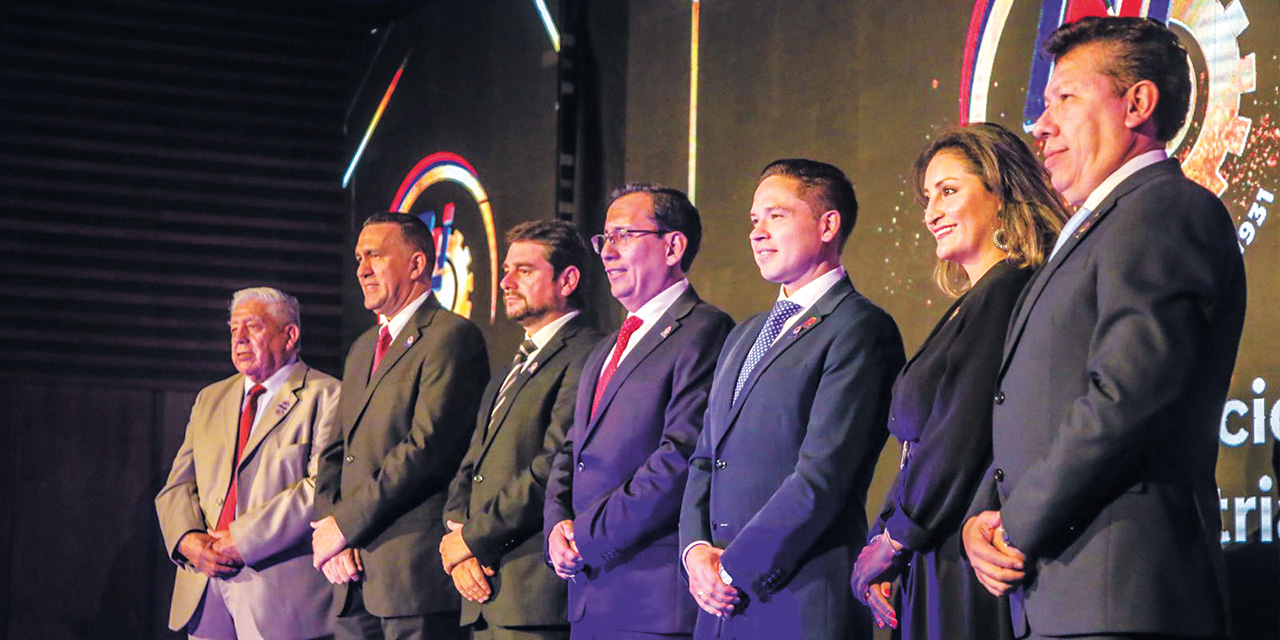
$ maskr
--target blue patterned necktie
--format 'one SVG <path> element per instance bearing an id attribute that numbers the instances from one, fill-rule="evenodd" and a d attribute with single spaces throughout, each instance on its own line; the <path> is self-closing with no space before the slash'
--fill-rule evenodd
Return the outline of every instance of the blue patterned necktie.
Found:
<path id="1" fill-rule="evenodd" d="M 786 300 L 778 300 L 775 304 L 749 352 L 744 362 L 736 383 L 733 396 L 733 402 L 735 402 L 751 372 L 775 341 L 788 319 L 802 309 L 799 304 Z"/>

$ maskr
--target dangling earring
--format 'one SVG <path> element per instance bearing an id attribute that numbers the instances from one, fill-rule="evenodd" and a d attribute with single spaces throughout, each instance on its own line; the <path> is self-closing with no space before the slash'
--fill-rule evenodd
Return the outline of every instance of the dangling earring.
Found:
<path id="1" fill-rule="evenodd" d="M 1008 253 L 1009 249 L 1008 240 L 1008 233 L 1002 228 L 994 230 L 992 239 L 995 246 L 1002 252 Z"/>

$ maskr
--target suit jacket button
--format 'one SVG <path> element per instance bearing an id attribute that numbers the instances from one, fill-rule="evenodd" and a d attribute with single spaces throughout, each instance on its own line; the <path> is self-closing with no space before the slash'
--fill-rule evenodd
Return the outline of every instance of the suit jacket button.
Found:
<path id="1" fill-rule="evenodd" d="M 717 528 L 719 526 L 717 522 L 713 521 L 710 524 L 713 529 Z"/>
<path id="2" fill-rule="evenodd" d="M 484 479 L 483 475 L 479 474 L 476 474 L 472 479 L 473 483 L 481 483 L 485 480 Z"/>
<path id="3" fill-rule="evenodd" d="M 727 465 L 726 461 L 722 459 L 715 460 L 715 467 L 717 470 L 721 470 L 725 469 Z"/>
<path id="4" fill-rule="evenodd" d="M 346 455 L 345 460 L 348 464 L 352 463 L 356 460 L 355 459 L 353 455 Z"/>
<path id="5" fill-rule="evenodd" d="M 580 472 L 585 471 L 585 463 L 578 461 L 576 469 Z"/>
<path id="6" fill-rule="evenodd" d="M 1003 404 L 1005 399 L 1005 395 L 1002 391 L 998 391 L 995 395 L 994 400 L 995 404 L 999 405 Z"/>
<path id="7" fill-rule="evenodd" d="M 1005 478 L 1005 475 L 1002 469 L 996 468 L 993 474 L 994 477 L 997 482 L 1003 482 Z"/>
<path id="8" fill-rule="evenodd" d="M 220 497 L 215 500 L 216 504 L 221 505 L 224 503 L 224 499 Z"/>

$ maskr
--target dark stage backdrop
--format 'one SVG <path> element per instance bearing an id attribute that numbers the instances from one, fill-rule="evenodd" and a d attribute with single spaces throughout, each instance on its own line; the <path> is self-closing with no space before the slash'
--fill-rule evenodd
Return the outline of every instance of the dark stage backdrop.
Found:
<path id="1" fill-rule="evenodd" d="M 580 142 L 600 166 L 585 183 L 576 217 L 587 234 L 599 232 L 604 192 L 626 179 L 658 181 L 693 190 L 706 227 L 702 254 L 690 275 L 699 292 L 739 320 L 768 307 L 777 290 L 759 279 L 747 246 L 747 214 L 758 171 L 772 158 L 811 156 L 843 166 L 856 183 L 862 212 L 844 259 L 857 288 L 895 315 L 913 351 L 949 303 L 930 283 L 933 245 L 905 181 L 914 156 L 940 126 L 987 119 L 1024 132 L 1035 117 L 1048 65 L 1033 56 L 1038 36 L 1058 25 L 1063 12 L 1104 4 L 1058 0 L 949 0 L 924 4 L 836 0 L 806 2 L 649 0 L 626 4 L 623 29 L 594 2 L 584 10 L 586 29 L 578 36 L 592 43 L 580 90 L 595 94 L 587 140 Z M 1221 195 L 1235 218 L 1249 276 L 1250 309 L 1236 373 L 1221 424 L 1220 482 L 1224 543 L 1232 570 L 1237 628 L 1241 638 L 1272 638 L 1280 631 L 1276 602 L 1280 595 L 1274 455 L 1280 429 L 1280 365 L 1274 337 L 1280 326 L 1274 273 L 1280 236 L 1268 216 L 1280 187 L 1280 64 L 1280 4 L 1262 0 L 1161 0 L 1109 2 L 1114 13 L 1153 15 L 1167 20 L 1189 46 L 1198 90 L 1190 125 L 1170 147 L 1193 177 Z M 555 66 L 549 42 L 528 5 L 483 10 L 438 3 L 400 23 L 377 59 L 347 132 L 353 149 L 394 71 L 407 56 L 405 72 L 355 176 L 353 221 L 388 206 L 417 161 L 439 151 L 466 157 L 490 197 L 498 237 L 515 222 L 553 215 Z M 456 204 L 455 226 L 466 239 L 475 278 L 470 316 L 486 327 L 495 364 L 514 349 L 519 331 L 500 317 L 490 325 L 488 247 L 464 193 L 439 187 L 412 210 L 417 213 Z M 894 473 L 895 445 L 883 453 L 868 511 L 873 513 Z M 347 299 L 347 339 L 373 322 L 353 298 Z M 609 328 L 622 316 L 617 306 L 597 289 L 598 314 Z M 697 109 L 691 114 L 690 85 L 696 68 Z M 695 147 L 696 169 L 690 182 L 690 154 Z"/>

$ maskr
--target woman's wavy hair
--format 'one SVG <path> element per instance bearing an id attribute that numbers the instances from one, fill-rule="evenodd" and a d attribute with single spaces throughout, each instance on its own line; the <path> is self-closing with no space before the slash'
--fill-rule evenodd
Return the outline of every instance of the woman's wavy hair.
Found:
<path id="1" fill-rule="evenodd" d="M 1008 248 L 1006 262 L 1016 267 L 1036 268 L 1044 263 L 1069 214 L 1061 196 L 1052 186 L 1050 176 L 1024 141 L 1004 127 L 993 123 L 973 123 L 967 126 L 946 129 L 920 153 L 913 167 L 911 179 L 917 202 L 925 206 L 923 192 L 925 171 L 933 158 L 941 152 L 951 153 L 963 161 L 970 173 L 979 178 L 987 190 L 998 197 L 1001 206 L 997 212 L 998 229 L 1005 230 Z M 934 271 L 934 279 L 939 288 L 950 297 L 958 297 L 973 286 L 960 264 L 938 259 Z"/>

